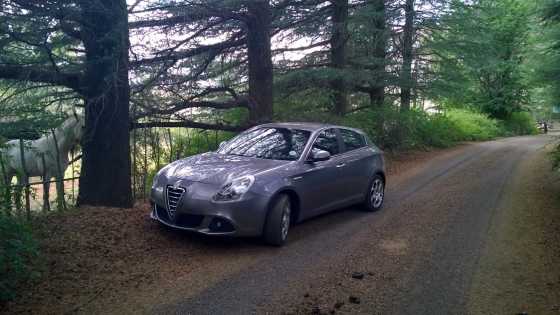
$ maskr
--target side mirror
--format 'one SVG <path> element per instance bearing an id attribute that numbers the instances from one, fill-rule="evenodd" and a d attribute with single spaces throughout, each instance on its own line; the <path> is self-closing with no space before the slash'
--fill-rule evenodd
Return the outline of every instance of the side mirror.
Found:
<path id="1" fill-rule="evenodd" d="M 318 150 L 318 151 L 313 152 L 311 156 L 311 162 L 316 162 L 329 160 L 331 156 L 329 152 L 327 151 L 322 150 Z"/>

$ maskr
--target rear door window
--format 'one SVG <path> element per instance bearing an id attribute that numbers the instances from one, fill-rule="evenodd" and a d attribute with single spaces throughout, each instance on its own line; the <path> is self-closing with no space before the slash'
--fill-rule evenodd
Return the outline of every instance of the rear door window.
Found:
<path id="1" fill-rule="evenodd" d="M 350 151 L 361 148 L 367 145 L 364 136 L 359 133 L 356 132 L 348 129 L 340 129 L 340 132 L 343 143 L 344 144 L 345 152 Z"/>

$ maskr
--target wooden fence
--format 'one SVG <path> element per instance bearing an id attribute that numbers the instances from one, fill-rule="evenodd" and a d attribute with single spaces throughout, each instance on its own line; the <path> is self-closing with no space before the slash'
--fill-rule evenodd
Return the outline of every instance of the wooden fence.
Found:
<path id="1" fill-rule="evenodd" d="M 66 179 L 64 175 L 65 170 L 60 169 L 60 161 L 56 161 L 58 166 L 56 171 L 58 180 L 51 180 L 51 178 L 46 178 L 45 172 L 39 177 L 29 177 L 28 170 L 24 156 L 24 145 L 23 140 L 20 140 L 19 145 L 20 158 L 22 162 L 22 167 L 18 172 L 18 177 L 21 181 L 14 185 L 11 178 L 7 178 L 4 162 L 0 157 L 0 174 L 4 174 L 0 187 L 2 187 L 0 194 L 1 198 L 0 203 L 0 208 L 4 208 L 5 213 L 9 215 L 24 215 L 30 220 L 33 212 L 43 211 L 48 213 L 52 209 L 51 205 L 54 200 L 56 205 L 56 210 L 61 211 L 67 209 L 69 204 L 74 204 L 77 199 L 77 190 L 79 178 L 76 174 L 75 162 L 80 159 L 73 154 L 68 168 L 72 171 L 72 176 Z M 42 165 L 44 172 L 47 169 L 44 154 L 40 155 Z M 54 182 L 55 186 L 56 198 L 51 201 L 51 189 Z M 36 181 L 30 181 L 30 178 L 39 178 L 42 180 Z M 43 189 L 36 189 L 39 185 Z"/>

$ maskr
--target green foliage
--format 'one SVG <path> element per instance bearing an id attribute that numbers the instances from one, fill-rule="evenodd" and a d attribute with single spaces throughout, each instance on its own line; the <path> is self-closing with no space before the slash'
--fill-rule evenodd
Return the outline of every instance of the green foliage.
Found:
<path id="1" fill-rule="evenodd" d="M 36 271 L 37 261 L 39 257 L 38 245 L 34 238 L 30 227 L 15 217 L 0 214 L 0 302 L 14 299 L 18 285 L 26 281 L 34 279 L 38 276 L 38 272 Z"/>
<path id="2" fill-rule="evenodd" d="M 35 84 L 9 84 L 0 80 L 0 143 L 3 143 L 2 139 L 35 139 L 39 137 L 50 129 L 57 127 L 65 118 L 63 113 L 73 107 L 77 103 L 69 101 L 56 101 L 60 89 L 40 86 Z"/>
<path id="3" fill-rule="evenodd" d="M 480 0 L 473 3 L 466 3 L 462 1 L 452 1 L 450 8 L 452 13 L 443 18 L 439 30 L 434 33 L 429 45 L 431 50 L 437 57 L 435 68 L 435 79 L 432 83 L 430 92 L 432 97 L 442 103 L 458 104 L 489 114 L 494 118 L 507 119 L 512 113 L 523 110 L 529 103 L 528 92 L 529 88 L 523 66 L 527 46 L 528 28 L 530 21 L 530 7 L 526 2 L 515 0 Z"/>
<path id="4" fill-rule="evenodd" d="M 487 115 L 466 110 L 461 110 L 455 109 L 447 112 L 447 118 L 452 122 L 455 141 L 480 141 L 489 140 L 501 135 L 502 131 L 497 120 L 489 118 Z"/>
<path id="5" fill-rule="evenodd" d="M 526 135 L 537 134 L 538 130 L 536 126 L 536 121 L 530 113 L 526 112 L 516 112 L 511 115 L 508 119 L 502 122 L 505 132 L 509 135 Z"/>
<path id="6" fill-rule="evenodd" d="M 531 72 L 531 83 L 537 86 L 536 90 L 537 96 L 535 100 L 543 110 L 544 114 L 539 113 L 540 119 L 549 119 L 551 116 L 551 109 L 553 105 L 560 104 L 560 3 L 556 0 L 544 0 L 539 2 L 535 24 L 537 26 L 532 35 L 532 39 L 534 48 L 531 52 L 531 58 L 529 60 Z"/>
<path id="7" fill-rule="evenodd" d="M 499 136 L 502 132 L 497 121 L 490 118 L 486 115 L 464 110 L 453 109 L 444 114 L 429 114 L 423 111 L 413 110 L 406 112 L 401 112 L 396 109 L 389 108 L 385 109 L 360 111 L 349 115 L 343 119 L 342 123 L 362 129 L 367 132 L 373 141 L 385 149 L 406 149 L 432 147 L 446 147 L 462 141 L 477 141 L 488 140 Z"/>
<path id="8" fill-rule="evenodd" d="M 171 162 L 197 154 L 215 150 L 221 142 L 229 139 L 235 135 L 231 132 L 203 130 L 182 128 L 153 128 L 151 129 L 137 132 L 133 134 L 132 140 L 136 143 L 133 147 L 132 151 L 134 163 L 134 177 L 135 189 L 138 195 L 142 195 L 150 189 L 153 178 L 157 172 L 164 166 Z"/>

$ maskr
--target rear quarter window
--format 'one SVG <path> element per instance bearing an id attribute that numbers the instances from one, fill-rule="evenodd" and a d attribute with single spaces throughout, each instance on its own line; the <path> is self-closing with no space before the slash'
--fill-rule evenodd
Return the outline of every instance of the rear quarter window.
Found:
<path id="1" fill-rule="evenodd" d="M 366 146 L 366 141 L 364 136 L 354 131 L 346 129 L 340 129 L 340 133 L 343 143 L 344 143 L 345 151 L 349 151 L 361 148 Z"/>

